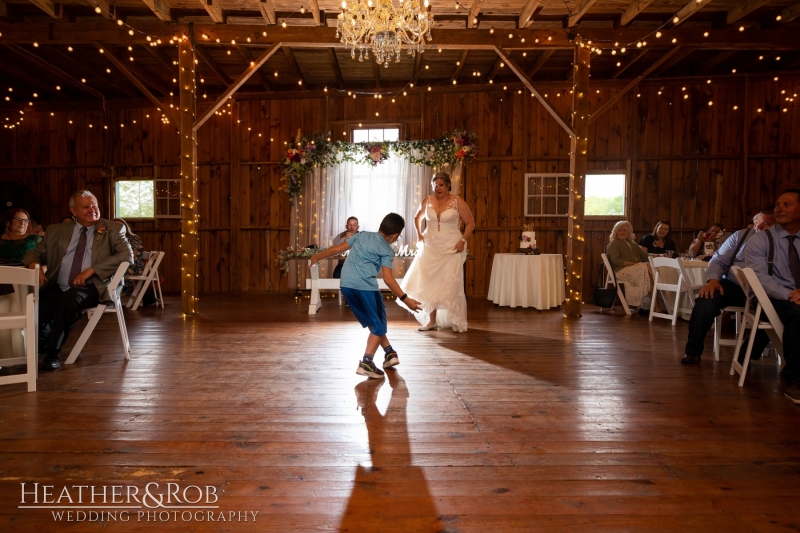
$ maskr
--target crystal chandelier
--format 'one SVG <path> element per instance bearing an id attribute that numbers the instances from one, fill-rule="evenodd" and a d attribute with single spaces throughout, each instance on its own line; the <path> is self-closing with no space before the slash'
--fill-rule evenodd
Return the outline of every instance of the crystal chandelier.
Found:
<path id="1" fill-rule="evenodd" d="M 396 63 L 400 61 L 400 51 L 403 46 L 408 47 L 408 54 L 412 56 L 424 52 L 424 39 L 431 40 L 430 29 L 433 22 L 433 14 L 428 12 L 428 0 L 421 4 L 419 0 L 399 0 L 399 8 L 395 9 L 391 0 L 353 0 L 349 7 L 346 1 L 342 2 L 343 12 L 338 15 L 337 30 L 336 36 L 351 50 L 351 57 L 355 59 L 357 49 L 360 62 L 368 58 L 371 49 L 378 64 L 382 64 L 387 68 L 393 55 Z"/>

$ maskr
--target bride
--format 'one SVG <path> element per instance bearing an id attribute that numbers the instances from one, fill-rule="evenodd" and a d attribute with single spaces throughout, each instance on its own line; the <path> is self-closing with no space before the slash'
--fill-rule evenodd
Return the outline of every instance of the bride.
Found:
<path id="1" fill-rule="evenodd" d="M 431 180 L 434 195 L 424 198 L 415 217 L 415 226 L 418 236 L 418 253 L 400 285 L 404 292 L 421 304 L 422 310 L 414 314 L 422 326 L 418 330 L 425 331 L 440 327 L 450 327 L 457 332 L 467 332 L 467 309 L 464 287 L 463 265 L 466 259 L 466 243 L 475 226 L 473 217 L 464 200 L 450 193 L 452 187 L 450 177 L 447 173 L 437 172 Z M 466 224 L 463 236 L 460 229 L 462 221 Z M 420 229 L 424 219 L 425 231 Z M 405 306 L 398 299 L 398 305 Z"/>

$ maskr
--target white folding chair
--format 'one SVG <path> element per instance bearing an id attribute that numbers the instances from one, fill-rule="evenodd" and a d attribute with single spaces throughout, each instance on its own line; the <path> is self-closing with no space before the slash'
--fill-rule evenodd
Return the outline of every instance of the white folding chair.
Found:
<path id="1" fill-rule="evenodd" d="M 779 354 L 783 355 L 783 324 L 753 270 L 749 268 L 741 269 L 735 266 L 730 269 L 736 277 L 746 295 L 754 294 L 756 298 L 755 310 L 751 312 L 754 304 L 748 297 L 742 315 L 742 322 L 738 336 L 735 351 L 730 370 L 730 375 L 739 374 L 740 378 L 738 384 L 742 388 L 750 361 L 752 349 L 756 335 L 756 330 L 760 329 L 766 331 L 774 348 Z M 744 333 L 749 327 L 751 331 L 743 363 L 738 363 L 738 357 L 743 341 Z M 762 322 L 762 318 L 766 318 L 768 322 Z"/>
<path id="2" fill-rule="evenodd" d="M 606 287 L 610 284 L 614 285 L 617 290 L 617 295 L 627 315 L 631 315 L 631 311 L 621 287 L 625 282 L 618 282 L 613 274 L 613 270 L 606 254 L 602 252 L 601 257 L 605 266 L 607 274 L 605 283 Z M 613 311 L 613 303 L 611 308 Z M 601 307 L 601 314 L 603 310 Z"/>
<path id="3" fill-rule="evenodd" d="M 111 303 L 102 302 L 95 308 L 86 310 L 89 320 L 87 324 L 69 355 L 65 364 L 72 364 L 77 359 L 96 326 L 103 314 L 108 313 L 114 313 L 116 314 L 122 340 L 126 360 L 130 360 L 130 344 L 125 323 L 122 304 L 117 289 L 129 265 L 129 262 L 122 262 L 111 280 L 107 285 Z"/>
<path id="4" fill-rule="evenodd" d="M 161 261 L 166 253 L 162 251 L 158 252 L 154 251 L 149 253 L 142 275 L 131 275 L 127 276 L 127 280 L 136 281 L 136 285 L 127 302 L 126 307 L 136 310 L 140 304 L 144 294 L 152 282 L 153 288 L 157 301 L 161 303 L 162 308 L 164 307 L 163 298 L 158 270 Z"/>
<path id="5" fill-rule="evenodd" d="M 654 280 L 652 300 L 655 304 L 659 291 L 661 292 L 668 311 L 670 307 L 670 302 L 665 293 L 674 293 L 674 301 L 671 306 L 673 310 L 668 313 L 655 312 L 655 305 L 651 306 L 649 317 L 649 322 L 655 317 L 670 319 L 673 326 L 676 324 L 679 311 L 691 311 L 691 309 L 681 308 L 681 298 L 683 294 L 690 292 L 688 286 L 684 283 L 684 278 L 677 259 L 661 257 L 650 257 L 649 259 L 653 272 Z M 664 281 L 664 273 L 660 269 L 673 269 L 677 279 L 677 283 L 668 283 Z M 690 302 L 694 303 L 691 297 Z"/>
<path id="6" fill-rule="evenodd" d="M 0 266 L 0 283 L 15 285 L 15 290 L 27 289 L 28 295 L 22 300 L 23 310 L 13 311 L 0 313 L 0 329 L 21 329 L 23 333 L 25 350 L 25 357 L 7 358 L 0 360 L 3 366 L 26 365 L 26 373 L 0 377 L 0 385 L 19 383 L 27 383 L 28 392 L 35 392 L 38 369 L 37 353 L 38 349 L 38 316 L 39 294 L 39 265 L 32 269 L 18 267 Z"/>

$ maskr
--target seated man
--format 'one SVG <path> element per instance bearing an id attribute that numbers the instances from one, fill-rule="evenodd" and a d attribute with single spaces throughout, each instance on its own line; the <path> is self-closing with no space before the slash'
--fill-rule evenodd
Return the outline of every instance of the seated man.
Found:
<path id="1" fill-rule="evenodd" d="M 705 241 L 716 241 L 724 232 L 723 226 L 719 223 L 714 223 L 707 232 L 700 231 L 697 238 L 689 245 L 689 252 L 693 254 L 696 257 L 702 255 Z"/>
<path id="2" fill-rule="evenodd" d="M 775 222 L 773 207 L 767 207 L 754 217 L 754 228 L 737 231 L 728 238 L 710 260 L 707 271 L 707 284 L 701 288 L 692 311 L 689 327 L 689 336 L 681 364 L 695 364 L 699 362 L 704 349 L 704 340 L 715 319 L 726 306 L 744 306 L 745 296 L 735 277 L 728 275 L 731 266 L 745 267 L 745 246 L 754 234 L 772 226 Z M 762 331 L 757 336 L 766 338 L 767 334 Z"/>
<path id="3" fill-rule="evenodd" d="M 359 229 L 359 222 L 357 218 L 351 215 L 346 222 L 346 230 L 333 238 L 333 247 L 347 240 L 357 233 Z M 335 279 L 340 279 L 343 266 L 346 258 L 340 258 L 332 276 Z"/>
<path id="4" fill-rule="evenodd" d="M 783 354 L 786 364 L 782 372 L 786 385 L 785 396 L 794 403 L 800 404 L 800 189 L 787 189 L 777 200 L 774 211 L 777 224 L 753 237 L 745 253 L 746 266 L 753 269 L 783 324 Z M 762 352 L 769 339 L 757 337 L 754 342 L 752 354 L 758 354 Z M 773 265 L 768 264 L 771 255 Z"/>
<path id="5" fill-rule="evenodd" d="M 96 307 L 100 301 L 108 300 L 106 281 L 113 276 L 121 262 L 132 262 L 132 249 L 125 237 L 125 229 L 121 224 L 101 219 L 96 197 L 91 192 L 83 190 L 70 196 L 69 206 L 75 220 L 49 226 L 44 237 L 37 246 L 23 257 L 23 264 L 33 269 L 38 263 L 48 271 L 40 270 L 40 300 L 39 304 L 40 352 L 46 354 L 41 369 L 50 370 L 60 368 L 59 353 L 69 334 L 85 309 Z"/>

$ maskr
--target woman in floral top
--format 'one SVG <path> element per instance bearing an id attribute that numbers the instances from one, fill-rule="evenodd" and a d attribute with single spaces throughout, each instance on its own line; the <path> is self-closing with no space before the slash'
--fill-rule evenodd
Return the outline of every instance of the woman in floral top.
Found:
<path id="1" fill-rule="evenodd" d="M 128 268 L 126 272 L 127 275 L 142 275 L 145 267 L 145 259 L 143 243 L 139 237 L 132 232 L 127 222 L 120 218 L 112 219 L 123 224 L 126 230 L 126 237 L 133 251 L 133 261 Z M 134 281 L 126 279 L 124 282 L 124 293 L 131 294 L 134 288 Z"/>

